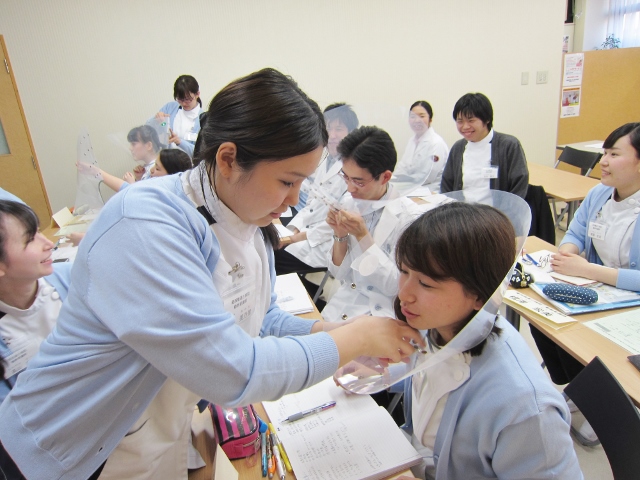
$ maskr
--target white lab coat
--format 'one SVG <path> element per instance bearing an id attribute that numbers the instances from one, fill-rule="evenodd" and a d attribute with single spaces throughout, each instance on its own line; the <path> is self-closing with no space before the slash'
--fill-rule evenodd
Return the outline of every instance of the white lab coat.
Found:
<path id="1" fill-rule="evenodd" d="M 416 144 L 415 135 L 409 139 L 406 149 L 401 159 L 396 166 L 391 183 L 403 194 L 409 193 L 412 189 L 424 185 L 428 187 L 432 193 L 439 193 L 442 174 L 449 154 L 449 149 L 443 138 L 434 131 L 432 126 L 420 138 Z"/>
<path id="2" fill-rule="evenodd" d="M 296 215 L 287 226 L 291 228 L 295 227 L 302 232 L 307 232 L 307 240 L 289 245 L 285 250 L 308 265 L 318 268 L 327 266 L 327 253 L 332 247 L 332 236 L 333 232 L 326 222 L 328 207 L 324 202 L 310 195 L 307 205 Z M 338 158 L 327 172 L 326 167 L 326 158 L 316 170 L 314 183 L 318 185 L 329 195 L 336 200 L 340 199 L 348 187 L 343 179 L 338 175 L 342 167 L 342 162 Z"/>
<path id="3" fill-rule="evenodd" d="M 396 242 L 405 227 L 425 210 L 425 206 L 419 206 L 406 197 L 391 199 L 384 208 L 379 221 L 372 234 L 374 243 L 363 252 L 354 236 L 348 236 L 349 248 L 348 252 L 340 267 L 334 265 L 331 259 L 332 251 L 328 252 L 325 262 L 328 262 L 330 272 L 342 284 L 322 311 L 323 318 L 327 321 L 342 321 L 357 315 L 369 314 L 394 317 L 393 302 L 398 290 L 398 270 L 394 260 Z M 345 210 L 355 210 L 355 202 L 351 199 L 344 202 Z M 393 189 L 390 193 L 391 198 L 397 197 L 397 192 Z"/>

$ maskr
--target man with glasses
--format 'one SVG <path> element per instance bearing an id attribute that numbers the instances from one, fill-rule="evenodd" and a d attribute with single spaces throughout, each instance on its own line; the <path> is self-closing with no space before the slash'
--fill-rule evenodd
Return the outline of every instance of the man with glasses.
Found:
<path id="1" fill-rule="evenodd" d="M 286 226 L 293 232 L 290 236 L 282 239 L 281 248 L 275 252 L 275 267 L 277 275 L 295 272 L 304 273 L 326 267 L 328 252 L 332 246 L 331 239 L 332 231 L 325 222 L 329 208 L 325 201 L 329 198 L 338 201 L 346 190 L 347 186 L 339 175 L 342 165 L 338 147 L 343 138 L 358 127 L 358 118 L 351 106 L 341 103 L 334 103 L 323 110 L 329 138 L 327 148 L 329 153 L 321 162 L 311 178 L 305 181 L 308 189 L 311 184 L 316 193 L 312 193 L 308 203 Z M 312 295 L 317 287 L 309 282 L 303 282 Z"/>
<path id="2" fill-rule="evenodd" d="M 394 316 L 393 300 L 397 292 L 398 272 L 394 258 L 395 245 L 400 234 L 406 225 L 416 218 L 425 209 L 403 196 L 389 183 L 397 160 L 397 154 L 391 137 L 384 131 L 376 127 L 361 127 L 345 137 L 337 149 L 342 156 L 342 169 L 340 173 L 347 187 L 347 192 L 340 203 L 340 210 L 330 209 L 326 221 L 332 231 L 332 246 L 326 260 L 330 273 L 342 284 L 322 311 L 323 318 L 328 321 L 343 321 L 358 315 Z"/>

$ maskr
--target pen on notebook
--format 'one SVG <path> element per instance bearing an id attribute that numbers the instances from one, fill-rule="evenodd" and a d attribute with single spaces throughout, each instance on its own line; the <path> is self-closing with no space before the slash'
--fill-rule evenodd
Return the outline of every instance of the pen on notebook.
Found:
<path id="1" fill-rule="evenodd" d="M 273 451 L 279 480 L 285 480 L 285 471 L 279 450 L 277 447 L 273 432 L 272 434 L 271 432 L 270 437 L 272 444 L 272 451 Z"/>
<path id="2" fill-rule="evenodd" d="M 287 471 L 292 472 L 292 467 L 283 445 L 280 440 L 274 427 L 270 422 L 269 424 L 269 430 L 273 433 L 275 441 L 280 452 L 282 460 L 283 460 Z"/>
<path id="3" fill-rule="evenodd" d="M 261 434 L 261 438 L 262 446 L 261 444 L 262 462 L 262 477 L 266 477 L 267 475 L 267 466 L 268 468 L 267 459 L 267 455 L 266 436 L 266 432 L 262 432 Z"/>
<path id="4" fill-rule="evenodd" d="M 331 401 L 317 407 L 297 413 L 292 415 L 288 417 L 283 421 L 288 422 L 292 422 L 296 421 L 313 414 L 318 413 L 333 407 L 337 405 L 335 401 Z"/>
<path id="5" fill-rule="evenodd" d="M 525 254 L 525 257 L 535 265 L 535 266 L 540 267 L 540 264 L 532 257 L 528 254 Z"/>

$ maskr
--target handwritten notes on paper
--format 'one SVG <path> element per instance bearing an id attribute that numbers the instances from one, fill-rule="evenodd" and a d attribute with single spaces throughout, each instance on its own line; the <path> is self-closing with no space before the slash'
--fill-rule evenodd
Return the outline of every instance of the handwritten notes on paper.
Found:
<path id="1" fill-rule="evenodd" d="M 634 354 L 640 354 L 640 310 L 629 311 L 586 322 L 585 325 L 625 349 Z"/>

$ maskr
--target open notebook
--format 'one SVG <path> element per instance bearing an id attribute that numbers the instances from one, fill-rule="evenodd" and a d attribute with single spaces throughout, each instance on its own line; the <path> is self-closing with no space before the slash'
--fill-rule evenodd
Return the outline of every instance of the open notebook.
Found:
<path id="1" fill-rule="evenodd" d="M 345 480 L 382 479 L 420 462 L 421 458 L 384 408 L 378 406 L 370 396 L 350 394 L 335 385 L 332 378 L 296 394 L 288 395 L 275 402 L 263 402 L 264 407 L 276 429 L 298 480 Z M 332 400 L 336 401 L 335 407 L 291 423 L 282 422 L 290 415 L 318 406 Z"/>

